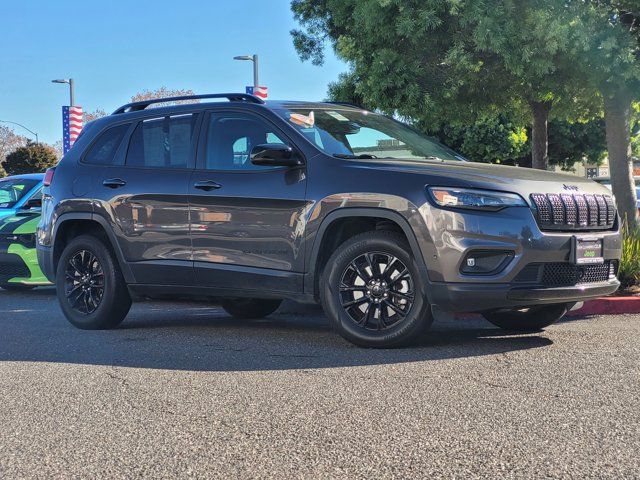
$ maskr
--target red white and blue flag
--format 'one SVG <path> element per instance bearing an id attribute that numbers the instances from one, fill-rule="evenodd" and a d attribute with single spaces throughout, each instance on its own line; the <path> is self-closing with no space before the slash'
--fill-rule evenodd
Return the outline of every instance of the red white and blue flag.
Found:
<path id="1" fill-rule="evenodd" d="M 268 96 L 268 88 L 263 86 L 253 87 L 255 86 L 247 86 L 246 89 L 246 93 L 249 94 L 253 95 L 264 100 L 266 100 Z"/>
<path id="2" fill-rule="evenodd" d="M 73 145 L 81 131 L 83 126 L 83 114 L 82 107 L 78 106 L 62 106 L 63 122 L 63 153 L 67 153 Z"/>

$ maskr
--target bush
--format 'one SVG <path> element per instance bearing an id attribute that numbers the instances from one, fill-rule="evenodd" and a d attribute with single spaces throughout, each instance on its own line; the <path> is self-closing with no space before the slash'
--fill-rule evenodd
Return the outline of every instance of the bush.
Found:
<path id="1" fill-rule="evenodd" d="M 19 147 L 8 155 L 4 163 L 4 169 L 8 175 L 15 175 L 31 173 L 42 173 L 48 168 L 55 166 L 57 162 L 57 156 L 55 151 L 51 146 L 40 144 L 30 143 L 23 147 Z"/>
<path id="2" fill-rule="evenodd" d="M 623 235 L 622 255 L 618 273 L 618 277 L 621 283 L 621 288 L 626 289 L 640 284 L 640 229 L 631 229 L 623 228 Z"/>

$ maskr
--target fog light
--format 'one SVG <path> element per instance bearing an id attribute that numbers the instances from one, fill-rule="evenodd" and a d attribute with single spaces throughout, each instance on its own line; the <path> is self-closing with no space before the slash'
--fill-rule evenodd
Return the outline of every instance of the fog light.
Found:
<path id="1" fill-rule="evenodd" d="M 468 253 L 462 263 L 460 269 L 461 273 L 465 274 L 486 275 L 498 273 L 503 270 L 514 257 L 514 252 L 508 251 L 498 251 L 476 250 Z"/>
<path id="2" fill-rule="evenodd" d="M 609 264 L 609 278 L 612 279 L 616 277 L 617 271 L 617 261 L 611 261 Z"/>

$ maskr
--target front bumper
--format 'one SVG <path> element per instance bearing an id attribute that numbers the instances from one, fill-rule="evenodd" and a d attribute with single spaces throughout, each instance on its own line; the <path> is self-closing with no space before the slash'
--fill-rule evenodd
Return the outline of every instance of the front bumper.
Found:
<path id="1" fill-rule="evenodd" d="M 19 244 L 12 244 L 7 248 L 0 248 L 0 284 L 9 284 L 30 285 L 37 286 L 49 284 L 48 280 L 44 275 L 40 269 L 36 257 L 36 251 L 32 248 L 27 248 Z"/>
<path id="2" fill-rule="evenodd" d="M 534 286 L 528 287 L 520 285 L 506 284 L 432 283 L 430 287 L 430 303 L 441 310 L 451 312 L 478 312 L 502 308 L 521 307 L 544 304 L 572 303 L 611 294 L 617 290 L 620 285 L 619 281 L 615 278 L 608 281 L 572 286 L 543 288 Z"/>

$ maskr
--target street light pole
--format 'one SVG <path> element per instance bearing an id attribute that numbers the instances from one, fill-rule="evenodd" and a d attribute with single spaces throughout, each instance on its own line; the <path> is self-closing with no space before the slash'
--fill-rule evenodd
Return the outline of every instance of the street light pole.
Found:
<path id="1" fill-rule="evenodd" d="M 74 106 L 74 82 L 73 78 L 69 78 L 70 96 L 70 106 Z"/>
<path id="2" fill-rule="evenodd" d="M 35 136 L 36 141 L 36 145 L 39 145 L 38 133 L 35 132 L 31 130 L 25 126 L 19 123 L 11 121 L 8 121 L 0 120 L 0 123 L 6 123 L 16 125 L 21 127 Z"/>
<path id="3" fill-rule="evenodd" d="M 56 83 L 67 84 L 69 85 L 70 95 L 70 106 L 74 106 L 74 82 L 73 78 L 70 78 L 66 79 L 60 79 L 52 80 L 52 83 Z"/>
<path id="4" fill-rule="evenodd" d="M 257 54 L 250 55 L 236 56 L 235 55 L 234 60 L 253 61 L 253 81 L 254 87 L 259 87 L 259 60 Z"/>
<path id="5" fill-rule="evenodd" d="M 259 78 L 258 73 L 259 69 L 258 60 L 258 56 L 257 54 L 253 54 L 252 59 L 253 63 L 253 67 L 254 87 L 258 88 L 259 84 Z"/>

